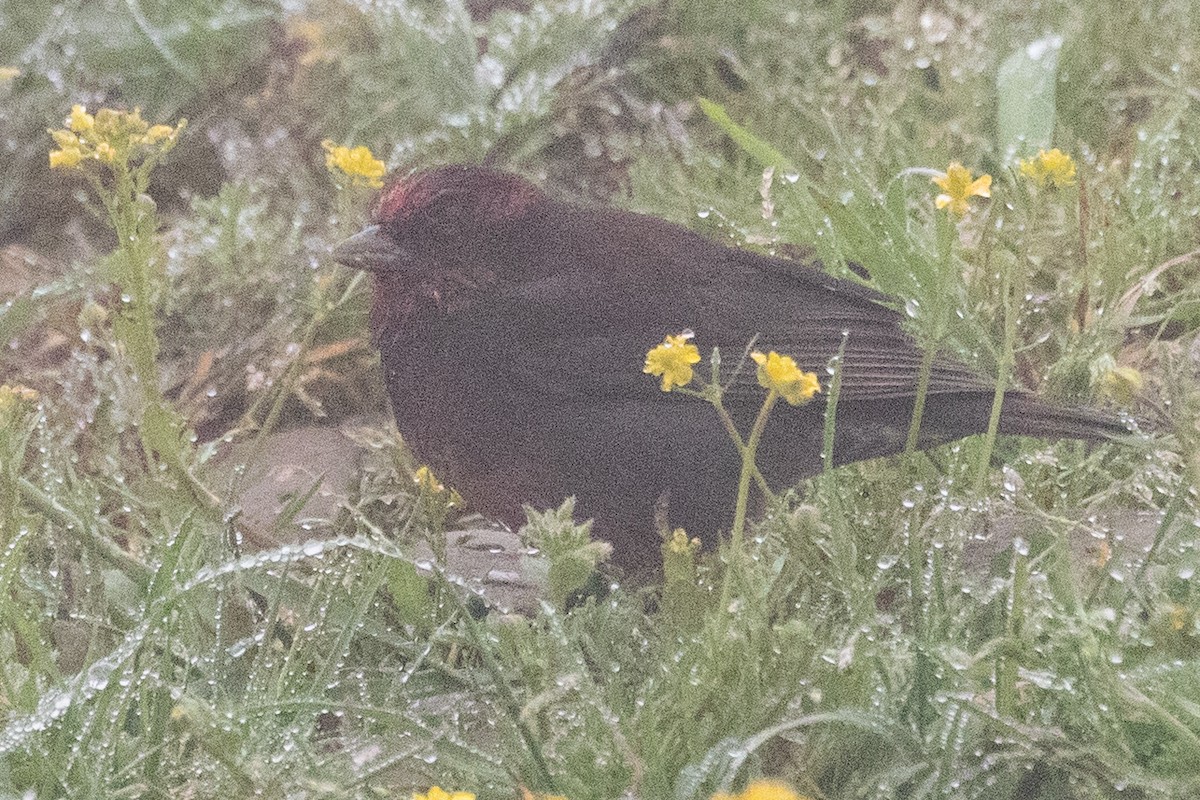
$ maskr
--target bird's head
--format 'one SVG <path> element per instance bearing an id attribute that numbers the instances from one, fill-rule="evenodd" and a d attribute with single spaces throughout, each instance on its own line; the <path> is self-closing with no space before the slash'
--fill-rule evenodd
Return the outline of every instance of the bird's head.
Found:
<path id="1" fill-rule="evenodd" d="M 466 281 L 483 277 L 470 272 L 490 267 L 486 250 L 500 248 L 530 210 L 546 198 L 540 189 L 520 176 L 476 166 L 458 165 L 440 167 L 393 179 L 381 192 L 371 213 L 369 226 L 334 247 L 333 258 L 343 265 L 372 272 L 379 277 L 414 285 L 454 274 Z"/>

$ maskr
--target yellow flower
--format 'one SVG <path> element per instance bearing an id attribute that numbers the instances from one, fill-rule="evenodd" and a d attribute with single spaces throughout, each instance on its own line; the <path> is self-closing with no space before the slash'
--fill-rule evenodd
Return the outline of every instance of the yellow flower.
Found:
<path id="1" fill-rule="evenodd" d="M 691 555 L 698 551 L 701 545 L 699 538 L 693 538 L 689 539 L 684 528 L 675 528 L 670 539 L 667 543 L 667 547 L 670 552 L 674 554 L 685 555 Z"/>
<path id="2" fill-rule="evenodd" d="M 71 131 L 78 133 L 87 132 L 93 130 L 95 123 L 94 117 L 88 113 L 83 105 L 75 104 L 67 121 Z"/>
<path id="3" fill-rule="evenodd" d="M 757 376 L 760 385 L 769 390 L 777 392 L 791 405 L 800 405 L 809 401 L 820 391 L 820 385 L 815 373 L 802 371 L 791 357 L 772 351 L 767 354 L 755 351 L 751 353 L 751 357 L 758 366 Z"/>
<path id="4" fill-rule="evenodd" d="M 1075 181 L 1076 171 L 1076 166 L 1071 156 L 1054 147 L 1051 151 L 1040 150 L 1036 158 L 1028 160 L 1022 159 L 1019 165 L 1019 170 L 1022 175 L 1034 181 L 1039 188 L 1043 188 L 1049 185 L 1056 188 L 1061 188 L 1073 185 Z"/>
<path id="5" fill-rule="evenodd" d="M 433 786 L 425 793 L 413 793 L 412 800 L 475 800 L 475 794 L 468 792 L 457 791 L 452 793 L 444 790 L 437 786 Z"/>
<path id="6" fill-rule="evenodd" d="M 52 137 L 61 148 L 80 148 L 82 144 L 78 136 L 74 133 L 68 130 L 63 129 L 49 130 Z"/>
<path id="7" fill-rule="evenodd" d="M 19 69 L 11 67 L 0 67 L 0 83 L 6 83 L 18 77 L 21 73 Z"/>
<path id="8" fill-rule="evenodd" d="M 337 170 L 350 177 L 355 185 L 364 185 L 373 188 L 382 187 L 382 178 L 386 172 L 385 164 L 374 157 L 369 148 L 362 146 L 351 148 L 327 140 L 322 142 L 322 147 L 327 151 L 326 164 L 329 171 Z"/>
<path id="9" fill-rule="evenodd" d="M 101 136 L 110 136 L 120 127 L 124 126 L 129 117 L 128 113 L 109 108 L 100 108 L 97 113 L 94 121 L 90 127 L 94 127 Z M 140 114 L 135 108 L 136 119 L 140 120 Z"/>
<path id="10" fill-rule="evenodd" d="M 422 489 L 434 494 L 437 494 L 445 491 L 445 485 L 436 478 L 428 466 L 423 465 L 414 471 L 413 478 L 415 483 Z"/>
<path id="11" fill-rule="evenodd" d="M 159 124 L 150 127 L 142 139 L 145 144 L 154 144 L 161 140 L 172 137 L 175 133 L 175 129 L 167 125 Z"/>
<path id="12" fill-rule="evenodd" d="M 81 163 L 83 156 L 82 151 L 77 147 L 64 147 L 63 149 L 50 151 L 49 156 L 49 165 L 51 169 L 56 169 L 61 168 L 65 169 L 75 167 Z"/>
<path id="13" fill-rule="evenodd" d="M 661 390 L 668 393 L 676 386 L 685 386 L 692 381 L 694 374 L 692 365 L 698 363 L 701 359 L 698 349 L 688 341 L 692 335 L 689 331 L 676 335 L 667 335 L 663 342 L 647 352 L 643 369 L 643 373 L 662 377 Z"/>
<path id="14" fill-rule="evenodd" d="M 141 116 L 139 109 L 127 112 L 106 108 L 99 109 L 94 116 L 88 113 L 83 105 L 75 105 L 66 121 L 67 127 L 48 131 L 60 149 L 50 153 L 51 168 L 65 168 L 77 166 L 83 161 L 90 160 L 112 165 L 111 169 L 118 170 L 128 167 L 129 163 L 146 158 L 153 158 L 167 152 L 175 145 L 178 133 L 185 127 L 187 121 L 181 119 L 175 126 L 163 125 L 150 126 Z"/>
<path id="15" fill-rule="evenodd" d="M 735 795 L 720 793 L 713 795 L 712 800 L 808 800 L 807 798 L 798 794 L 787 784 L 780 781 L 759 779 L 750 783 L 741 794 Z"/>
<path id="16" fill-rule="evenodd" d="M 973 196 L 990 197 L 991 176 L 985 174 L 974 180 L 971 172 L 958 162 L 952 162 L 948 168 L 946 173 L 931 179 L 942 191 L 935 199 L 935 204 L 938 209 L 947 208 L 952 215 L 962 217 L 969 209 L 969 199 Z"/>

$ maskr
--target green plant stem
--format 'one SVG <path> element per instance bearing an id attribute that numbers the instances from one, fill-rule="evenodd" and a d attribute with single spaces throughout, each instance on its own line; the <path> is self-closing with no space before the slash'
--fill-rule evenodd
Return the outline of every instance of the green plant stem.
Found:
<path id="1" fill-rule="evenodd" d="M 130 324 L 120 326 L 118 337 L 128 352 L 143 400 L 147 405 L 163 403 L 158 383 L 157 364 L 158 343 L 154 328 L 152 300 L 151 247 L 155 221 L 151 204 L 142 200 L 144 177 L 131 175 L 127 168 L 114 170 L 115 185 L 111 191 L 106 191 L 98 179 L 92 180 L 109 214 L 111 224 L 118 238 L 117 255 L 118 272 L 116 276 L 121 294 L 119 317 Z"/>
<path id="2" fill-rule="evenodd" d="M 1028 556 L 1014 550 L 1013 572 L 1004 639 L 997 655 L 994 671 L 995 679 L 995 706 L 997 713 L 1003 716 L 1011 716 L 1016 712 L 1017 694 L 1017 667 L 1016 656 L 1020 648 L 1019 640 L 1024 614 L 1024 604 L 1029 576 Z"/>
<path id="3" fill-rule="evenodd" d="M 81 535 L 85 544 L 91 547 L 98 555 L 142 586 L 147 585 L 153 576 L 153 570 L 120 548 L 113 539 L 120 533 L 105 520 L 101 520 L 99 524 L 105 531 L 95 530 L 74 512 L 63 505 L 59 501 L 22 476 L 19 480 L 19 487 L 22 497 L 32 506 L 56 521 L 63 528 Z"/>
<path id="4" fill-rule="evenodd" d="M 921 292 L 929 299 L 918 337 L 923 347 L 922 358 L 919 368 L 914 407 L 905 445 L 905 453 L 909 454 L 917 450 L 919 445 L 919 436 L 931 378 L 933 362 L 947 331 L 948 317 L 952 312 L 946 289 L 941 285 L 927 286 L 921 286 Z M 949 282 L 954 272 L 954 253 L 957 236 L 957 226 L 948 215 L 938 215 L 936 223 L 936 236 L 938 264 L 937 274 L 941 276 L 940 282 Z"/>
<path id="5" fill-rule="evenodd" d="M 912 453 L 917 449 L 920 429 L 932 372 L 932 365 L 937 347 L 936 342 L 924 349 L 918 375 L 915 403 L 905 446 L 905 453 Z"/>
<path id="6" fill-rule="evenodd" d="M 716 410 L 720 419 L 735 445 L 740 455 L 744 460 L 747 446 L 736 427 L 732 418 L 718 396 L 710 399 Z M 769 485 L 756 464 L 752 463 L 752 475 L 760 490 L 767 499 L 773 498 L 774 494 Z"/>
<path id="7" fill-rule="evenodd" d="M 252 448 L 252 452 L 256 458 L 267 437 L 274 431 L 287 399 L 291 396 L 292 390 L 304 365 L 306 359 L 314 344 L 318 332 L 327 317 L 323 308 L 319 308 L 310 318 L 302 336 L 300 346 L 297 353 L 286 369 L 267 415 L 257 431 Z M 323 307 L 323 298 L 319 297 L 320 303 Z"/>
<path id="8" fill-rule="evenodd" d="M 721 608 L 727 608 L 733 595 L 733 581 L 739 579 L 744 551 L 744 533 L 746 523 L 750 483 L 755 470 L 755 455 L 771 411 L 779 396 L 777 391 L 771 390 L 759 411 L 742 454 L 742 460 L 735 506 L 735 513 L 730 535 L 730 560 L 722 587 Z"/>
<path id="9" fill-rule="evenodd" d="M 440 578 L 444 590 L 443 595 L 457 605 L 457 611 L 470 637 L 474 642 L 484 666 L 494 683 L 504 706 L 512 718 L 529 753 L 536 773 L 534 783 L 537 788 L 554 794 L 556 786 L 536 735 L 523 717 L 521 706 L 504 676 L 502 668 L 485 635 L 454 587 L 439 569 L 436 573 Z"/>
<path id="10" fill-rule="evenodd" d="M 836 429 L 836 412 L 840 396 L 842 377 L 842 368 L 848 337 L 844 336 L 837 355 L 832 362 L 832 378 L 830 384 L 824 420 L 822 457 L 823 473 L 829 473 L 833 468 L 834 449 Z"/>
<path id="11" fill-rule="evenodd" d="M 750 481 L 756 469 L 756 452 L 772 409 L 779 396 L 777 391 L 771 390 L 761 408 L 752 428 L 743 453 L 734 518 L 731 534 L 731 544 L 734 549 L 740 551 L 743 546 L 745 524 L 748 504 Z"/>
<path id="12" fill-rule="evenodd" d="M 923 544 L 921 521 L 922 514 L 920 505 L 915 505 L 908 514 L 907 531 L 907 543 L 909 567 L 909 599 L 911 606 L 911 618 L 922 639 L 928 634 L 925 610 L 924 574 L 925 566 L 925 551 Z"/>
<path id="13" fill-rule="evenodd" d="M 994 395 L 986 433 L 980 453 L 974 489 L 977 494 L 982 493 L 986 485 L 991 459 L 998 431 L 1001 413 L 1007 385 L 1014 362 L 1014 357 L 1017 335 L 1017 315 L 1012 298 L 1012 271 L 1006 263 L 1001 270 L 1002 305 L 1004 316 L 1004 336 L 998 366 Z"/>
<path id="14" fill-rule="evenodd" d="M 314 311 L 304 329 L 299 350 L 285 371 L 270 408 L 256 435 L 252 451 L 256 455 L 267 437 L 274 429 L 303 367 L 307 356 L 312 350 L 318 333 L 333 311 L 345 304 L 351 297 L 365 274 L 356 272 L 351 278 L 339 297 L 332 301 L 327 299 L 326 289 L 322 287 L 322 279 L 318 279 L 313 298 Z"/>
<path id="15" fill-rule="evenodd" d="M 151 172 L 158 160 L 152 156 L 135 169 L 124 163 L 113 164 L 111 189 L 107 187 L 97 174 L 88 171 L 88 179 L 104 206 L 118 241 L 114 259 L 114 281 L 120 295 L 120 303 L 113 321 L 113 335 L 136 381 L 142 404 L 137 433 L 148 464 L 162 463 L 218 525 L 226 525 L 221 500 L 194 475 L 189 468 L 191 445 L 185 434 L 186 422 L 162 393 L 159 383 L 158 357 L 160 348 L 156 333 L 153 268 L 158 220 L 153 200 L 146 194 Z"/>

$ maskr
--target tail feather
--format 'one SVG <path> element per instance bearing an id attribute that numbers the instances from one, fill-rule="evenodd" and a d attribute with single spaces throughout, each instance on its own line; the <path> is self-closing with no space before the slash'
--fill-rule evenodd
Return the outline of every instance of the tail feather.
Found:
<path id="1" fill-rule="evenodd" d="M 1134 426 L 1131 420 L 1098 409 L 1062 406 L 1020 392 L 1011 392 L 1006 395 L 1000 419 L 999 431 L 1004 434 L 1041 437 L 1054 439 L 1071 438 L 1098 442 L 1129 435 Z"/>

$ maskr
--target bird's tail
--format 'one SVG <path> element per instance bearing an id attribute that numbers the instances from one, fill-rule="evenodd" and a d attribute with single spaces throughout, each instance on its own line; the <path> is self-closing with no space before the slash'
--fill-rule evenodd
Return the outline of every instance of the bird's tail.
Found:
<path id="1" fill-rule="evenodd" d="M 1104 441 L 1128 435 L 1137 428 L 1135 421 L 1096 409 L 1061 406 L 1020 392 L 1011 392 L 1006 395 L 1000 419 L 999 432 L 1004 434 L 1040 437 L 1054 439 L 1069 438 L 1093 441 Z"/>

